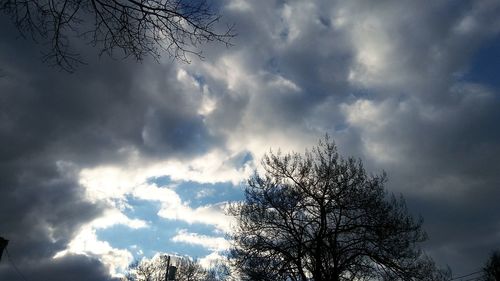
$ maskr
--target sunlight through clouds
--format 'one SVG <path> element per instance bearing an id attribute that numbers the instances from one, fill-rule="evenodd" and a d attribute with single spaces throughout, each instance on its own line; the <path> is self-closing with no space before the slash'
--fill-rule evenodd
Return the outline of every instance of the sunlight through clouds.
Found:
<path id="1" fill-rule="evenodd" d="M 196 257 L 205 265 L 223 256 L 229 244 L 225 236 L 235 221 L 225 213 L 228 203 L 242 200 L 247 179 L 256 171 L 261 171 L 260 158 L 269 151 L 302 152 L 328 133 L 336 142 L 342 155 L 361 159 L 369 172 L 388 172 L 388 191 L 405 195 L 411 213 L 423 215 L 430 240 L 425 245 L 438 264 L 466 271 L 480 267 L 480 262 L 500 241 L 498 237 L 500 133 L 500 88 L 498 77 L 500 62 L 500 2 L 496 0 L 458 1 L 339 1 L 223 0 L 214 2 L 222 15 L 221 26 L 234 23 L 238 35 L 228 48 L 215 44 L 203 45 L 203 60 L 193 58 L 190 64 L 178 63 L 165 56 L 157 61 L 146 59 L 140 63 L 104 57 L 91 61 L 73 74 L 62 73 L 40 62 L 40 47 L 21 39 L 7 18 L 0 18 L 0 28 L 3 40 L 0 46 L 0 192 L 0 236 L 11 239 L 12 252 L 31 281 L 45 281 L 53 271 L 63 280 L 69 271 L 78 280 L 112 280 L 109 274 L 119 276 L 133 259 L 151 258 L 160 253 Z M 0 267 L 0 279 L 12 280 L 10 268 Z M 95 54 L 91 46 L 78 45 L 83 54 Z"/>
<path id="2" fill-rule="evenodd" d="M 132 255 L 128 250 L 114 248 L 106 241 L 100 241 L 96 235 L 96 229 L 104 229 L 116 225 L 124 225 L 133 229 L 144 228 L 148 226 L 147 222 L 137 219 L 131 219 L 127 217 L 122 213 L 115 209 L 107 209 L 103 215 L 88 224 L 81 227 L 77 234 L 68 245 L 67 249 L 59 252 L 53 258 L 60 258 L 70 254 L 81 254 L 99 257 L 108 268 L 113 275 L 117 276 L 121 276 L 122 273 L 132 261 Z"/>

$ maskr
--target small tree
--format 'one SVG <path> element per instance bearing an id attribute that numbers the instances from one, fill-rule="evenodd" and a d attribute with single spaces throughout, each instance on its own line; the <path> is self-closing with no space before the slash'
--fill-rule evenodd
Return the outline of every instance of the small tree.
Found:
<path id="1" fill-rule="evenodd" d="M 176 267 L 175 281 L 219 281 L 228 280 L 230 273 L 226 265 L 222 263 L 216 263 L 211 267 L 207 269 L 205 268 L 198 262 L 184 257 L 176 257 L 171 259 L 171 265 Z M 131 264 L 128 269 L 123 281 L 165 281 L 167 264 L 166 257 L 157 255 L 151 259 L 145 259 L 140 261 L 136 261 Z"/>
<path id="2" fill-rule="evenodd" d="M 177 267 L 176 280 L 183 281 L 203 281 L 207 280 L 208 274 L 208 270 L 202 267 L 198 262 L 185 258 L 178 260 L 176 265 Z"/>
<path id="3" fill-rule="evenodd" d="M 166 265 L 158 262 L 148 261 L 142 260 L 144 261 L 135 261 L 129 265 L 127 273 L 123 281 L 163 281 L 165 273 Z"/>
<path id="4" fill-rule="evenodd" d="M 490 256 L 484 268 L 483 268 L 485 279 L 487 281 L 500 281 L 500 251 L 494 251 Z"/>
<path id="5" fill-rule="evenodd" d="M 23 35 L 27 35 L 49 46 L 44 58 L 49 63 L 57 65 L 68 71 L 72 71 L 76 64 L 82 63 L 82 59 L 71 46 L 75 36 L 82 37 L 93 45 L 99 46 L 101 53 L 111 54 L 116 50 L 122 51 L 125 56 L 131 56 L 140 61 L 148 55 L 158 58 L 162 49 L 176 59 L 188 61 L 186 54 L 190 53 L 201 56 L 198 45 L 209 41 L 218 41 L 227 45 L 234 34 L 231 26 L 221 32 L 215 31 L 215 23 L 219 21 L 220 15 L 215 12 L 206 0 L 47 0 L 0 0 L 0 10 L 11 17 L 13 21 Z"/>
<path id="6" fill-rule="evenodd" d="M 208 269 L 206 281 L 225 281 L 236 280 L 238 279 L 233 279 L 234 276 L 232 276 L 232 271 L 229 265 L 226 261 L 221 260 L 217 260 L 217 261 L 211 263 L 210 268 Z"/>
<path id="7" fill-rule="evenodd" d="M 427 235 L 421 230 L 421 220 L 415 220 L 408 213 L 403 199 L 390 195 L 384 190 L 385 174 L 372 176 L 367 175 L 360 161 L 350 158 L 346 160 L 339 156 L 335 144 L 326 137 L 319 145 L 303 155 L 274 153 L 264 156 L 262 163 L 265 173 L 264 177 L 257 173 L 249 179 L 245 192 L 246 201 L 233 205 L 228 212 L 239 220 L 232 236 L 234 242 L 231 255 L 244 280 L 313 280 L 317 281 L 362 280 L 433 280 L 444 279 L 446 274 L 435 269 L 434 263 L 419 250 L 418 243 L 424 241 Z"/>

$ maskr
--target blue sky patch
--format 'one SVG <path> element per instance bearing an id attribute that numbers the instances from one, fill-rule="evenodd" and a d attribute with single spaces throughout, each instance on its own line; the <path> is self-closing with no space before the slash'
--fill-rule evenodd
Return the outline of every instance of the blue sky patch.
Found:
<path id="1" fill-rule="evenodd" d="M 482 83 L 496 88 L 500 87 L 500 81 L 499 77 L 500 69 L 500 37 L 496 37 L 489 41 L 483 46 L 476 51 L 472 59 L 468 70 L 463 79 L 478 83 Z"/>

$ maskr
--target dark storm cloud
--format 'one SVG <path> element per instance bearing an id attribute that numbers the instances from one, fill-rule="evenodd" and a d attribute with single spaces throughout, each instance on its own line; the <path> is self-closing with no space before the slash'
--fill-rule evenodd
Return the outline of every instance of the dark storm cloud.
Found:
<path id="1" fill-rule="evenodd" d="M 146 114 L 145 122 L 145 126 L 142 133 L 144 144 L 148 152 L 161 155 L 166 153 L 175 154 L 183 153 L 188 154 L 196 154 L 206 152 L 214 139 L 206 129 L 201 116 L 180 116 L 177 114 L 170 114 L 172 112 L 152 110 Z M 174 124 L 166 128 L 165 124 Z"/>
<path id="2" fill-rule="evenodd" d="M 500 231 L 498 214 L 500 210 L 497 202 L 500 197 L 500 178 L 498 174 L 500 154 L 500 138 L 497 120 L 500 120 L 498 92 L 488 94 L 466 90 L 465 93 L 454 93 L 457 97 L 456 101 L 448 100 L 448 104 L 438 107 L 426 105 L 420 107 L 409 101 L 403 104 L 385 101 L 388 105 L 375 104 L 373 108 L 361 106 L 359 114 L 367 113 L 371 110 L 380 110 L 378 116 L 373 115 L 371 120 L 365 119 L 349 131 L 363 140 L 358 143 L 360 151 L 365 151 L 363 157 L 370 170 L 379 172 L 383 169 L 389 173 L 389 188 L 395 192 L 404 194 L 415 214 L 422 214 L 430 237 L 428 249 L 443 264 L 447 263 L 457 271 L 473 271 L 486 257 L 490 250 L 498 247 L 498 235 Z"/>
<path id="3" fill-rule="evenodd" d="M 481 266 L 489 252 L 500 244 L 500 226 L 498 200 L 500 196 L 500 168 L 499 91 L 497 81 L 486 81 L 480 73 L 484 67 L 476 66 L 479 57 L 486 46 L 498 46 L 500 27 L 498 1 L 437 1 L 426 3 L 415 1 L 251 1 L 233 1 L 225 11 L 226 15 L 237 22 L 239 36 L 235 47 L 229 50 L 219 49 L 209 50 L 208 61 L 217 71 L 224 66 L 229 69 L 224 77 L 203 64 L 195 64 L 192 70 L 201 72 L 221 104 L 208 119 L 209 124 L 226 133 L 229 127 L 240 134 L 233 138 L 244 144 L 246 139 L 263 138 L 268 147 L 284 146 L 272 137 L 281 133 L 290 142 L 319 137 L 326 131 L 331 133 L 345 154 L 362 158 L 371 172 L 387 171 L 390 179 L 388 186 L 391 191 L 404 193 L 413 213 L 423 215 L 430 239 L 426 247 L 440 265 L 449 264 L 457 275 L 474 271 Z M 273 83 L 280 77 L 287 80 L 298 88 Z M 499 57 L 499 50 L 490 50 L 488 58 Z M 238 110 L 228 110 L 226 105 L 237 104 Z"/>
<path id="4" fill-rule="evenodd" d="M 43 260 L 39 260 L 29 268 L 24 268 L 21 273 L 27 280 L 52 280 L 56 281 L 71 280 L 85 281 L 108 280 L 118 281 L 118 279 L 113 279 L 109 278 L 109 272 L 98 260 L 89 258 L 84 256 L 68 256 L 63 259 L 51 260 L 52 261 Z M 9 268 L 4 265 L 0 267 L 2 280 L 23 280 L 19 273 L 15 271 L 12 267 Z"/>
<path id="5" fill-rule="evenodd" d="M 449 264 L 457 274 L 471 272 L 480 267 L 491 250 L 498 247 L 500 228 L 499 209 L 497 201 L 500 196 L 500 177 L 498 173 L 500 154 L 500 136 L 498 127 L 500 98 L 500 89 L 479 84 L 466 79 L 469 66 L 483 45 L 491 44 L 491 40 L 498 40 L 500 25 L 498 18 L 500 7 L 495 1 L 478 1 L 460 7 L 441 4 L 429 7 L 421 17 L 417 11 L 393 22 L 386 16 L 386 24 L 397 28 L 403 22 L 405 27 L 399 32 L 390 32 L 390 44 L 396 44 L 392 54 L 385 63 L 390 67 L 383 69 L 389 81 L 380 80 L 367 85 L 368 96 L 347 104 L 360 106 L 353 115 L 358 121 L 351 121 L 352 128 L 346 133 L 362 140 L 354 151 L 365 151 L 363 158 L 367 160 L 372 170 L 386 169 L 390 176 L 389 189 L 405 194 L 414 212 L 422 214 L 426 222 L 425 226 L 430 235 L 428 250 L 443 264 Z M 403 60 L 406 64 L 399 66 L 398 60 Z M 393 84 L 391 75 L 397 78 Z"/>
<path id="6" fill-rule="evenodd" d="M 238 79 L 222 78 L 208 71 L 204 73 L 209 84 L 222 102 L 237 98 L 244 101 L 238 111 L 226 112 L 220 106 L 208 120 L 218 127 L 231 126 L 248 137 L 269 139 L 266 148 L 287 145 L 272 138 L 278 134 L 286 135 L 290 143 L 320 137 L 326 131 L 331 133 L 345 154 L 362 158 L 371 172 L 387 171 L 390 179 L 388 186 L 391 191 L 404 193 L 413 212 L 423 214 L 430 237 L 427 248 L 440 265 L 449 264 L 458 275 L 476 270 L 484 261 L 489 252 L 500 244 L 500 225 L 498 199 L 500 195 L 500 133 L 498 122 L 500 118 L 500 91 L 496 77 L 490 74 L 500 71 L 493 62 L 499 57 L 500 7 L 498 1 L 439 1 L 427 3 L 416 1 L 252 1 L 233 1 L 226 9 L 226 16 L 236 19 L 239 36 L 236 47 L 230 50 L 211 50 L 209 62 L 216 67 L 227 64 Z M 273 75 L 283 78 L 294 84 L 299 90 L 273 85 Z M 232 123 L 215 122 L 221 114 Z"/>
<path id="7" fill-rule="evenodd" d="M 126 160 L 128 151 L 136 151 L 145 158 L 188 158 L 207 151 L 217 140 L 208 133 L 196 111 L 198 100 L 189 98 L 177 85 L 177 73 L 172 64 L 140 63 L 103 58 L 99 60 L 92 59 L 95 55 L 92 50 L 80 48 L 89 55 L 89 65 L 80 67 L 76 73 L 69 74 L 43 64 L 40 59 L 40 47 L 27 40 L 20 39 L 14 28 L 1 15 L 0 46 L 0 62 L 2 73 L 0 85 L 0 236 L 10 240 L 9 251 L 15 263 L 29 280 L 110 280 L 108 269 L 98 260 L 81 255 L 64 256 L 57 259 L 51 258 L 58 252 L 64 250 L 81 226 L 100 216 L 107 205 L 97 202 L 93 203 L 85 199 L 84 190 L 78 182 L 78 172 L 81 168 L 114 163 Z M 2 259 L 0 270 L 0 280 L 14 280 L 19 279 L 7 259 Z"/>
<path id="8" fill-rule="evenodd" d="M 180 67 L 164 64 L 115 61 L 105 58 L 84 66 L 71 76 L 40 64 L 37 47 L 19 39 L 2 23 L 0 90 L 0 234 L 11 240 L 12 253 L 23 270 L 32 275 L 85 270 L 87 274 L 71 275 L 87 280 L 92 276 L 102 276 L 102 267 L 94 260 L 81 256 L 52 260 L 53 255 L 64 248 L 80 225 L 98 216 L 106 206 L 85 201 L 75 174 L 81 168 L 125 161 L 131 150 L 148 159 L 189 158 L 226 144 L 243 150 L 235 151 L 234 164 L 254 158 L 257 152 L 288 143 L 309 144 L 328 131 L 336 139 L 342 153 L 362 158 L 370 172 L 388 171 L 390 191 L 403 193 L 412 211 L 423 215 L 430 239 L 426 247 L 440 265 L 449 264 L 458 275 L 479 268 L 490 251 L 500 244 L 499 200 L 500 196 L 500 129 L 500 92 L 497 81 L 486 81 L 499 69 L 480 56 L 500 57 L 500 51 L 487 46 L 498 46 L 500 27 L 498 1 L 436 1 L 429 3 L 414 1 L 220 1 L 225 21 L 235 23 L 239 34 L 233 47 L 207 46 L 204 60 Z M 207 86 L 206 96 L 216 102 L 213 111 L 203 116 L 198 113 L 203 100 L 193 89 Z M 179 81 L 179 67 L 199 84 Z M 1 260 L 0 279 L 13 273 Z M 480 75 L 487 63 L 489 75 Z"/>
<path id="9" fill-rule="evenodd" d="M 4 256 L 0 270 L 0 279 L 5 280 L 16 280 L 20 278 L 15 271 L 10 259 L 16 264 L 20 271 L 30 280 L 78 280 L 109 280 L 108 275 L 99 261 L 90 259 L 84 256 L 74 256 L 68 261 L 64 258 L 57 260 L 51 259 L 57 252 L 63 250 L 81 224 L 92 219 L 100 213 L 102 206 L 91 204 L 82 199 L 82 193 L 74 179 L 57 168 L 50 157 L 41 157 L 33 154 L 16 160 L 1 162 L 0 177 L 1 194 L 0 198 L 0 231 L 2 236 L 10 240 L 8 247 L 10 258 Z M 2 143 L 2 146 L 9 146 L 9 143 Z"/>

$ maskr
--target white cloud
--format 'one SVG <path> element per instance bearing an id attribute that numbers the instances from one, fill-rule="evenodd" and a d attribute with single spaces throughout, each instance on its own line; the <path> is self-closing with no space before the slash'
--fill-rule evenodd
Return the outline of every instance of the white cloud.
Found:
<path id="1" fill-rule="evenodd" d="M 102 229 L 110 227 L 116 225 L 124 225 L 130 228 L 135 229 L 143 228 L 148 227 L 148 223 L 146 221 L 138 219 L 131 219 L 117 209 L 108 209 L 104 212 L 102 216 L 98 218 L 91 222 L 91 226 L 96 229 Z"/>
<path id="2" fill-rule="evenodd" d="M 167 175 L 171 176 L 174 182 L 181 179 L 202 182 L 232 181 L 236 183 L 240 182 L 245 174 L 249 174 L 251 170 L 251 163 L 247 163 L 240 168 L 232 167 L 232 154 L 228 155 L 220 151 L 214 151 L 200 157 L 187 162 L 176 160 L 149 163 L 145 164 L 138 158 L 132 158 L 125 166 L 107 166 L 85 169 L 80 172 L 80 183 L 85 189 L 87 197 L 93 201 L 106 201 L 110 207 L 104 212 L 103 216 L 82 227 L 78 233 L 69 244 L 67 249 L 58 253 L 56 257 L 60 258 L 67 254 L 74 253 L 97 256 L 110 270 L 115 275 L 123 271 L 132 259 L 132 255 L 128 250 L 114 248 L 106 241 L 100 241 L 96 235 L 96 229 L 104 229 L 119 224 L 135 229 L 148 227 L 148 223 L 142 220 L 129 218 L 119 210 L 123 208 L 134 208 L 128 205 L 126 196 L 133 196 L 140 199 L 161 202 L 161 207 L 157 216 L 172 220 L 179 220 L 191 223 L 197 223 L 211 225 L 220 231 L 229 231 L 232 219 L 224 214 L 225 203 L 203 206 L 196 208 L 191 208 L 187 202 L 183 202 L 172 186 L 159 187 L 154 184 L 147 184 L 148 179 Z M 222 246 L 225 241 L 211 240 L 210 248 Z M 137 254 L 142 254 L 141 250 L 136 250 Z M 202 236 L 198 239 L 207 239 Z M 182 239 L 179 235 L 176 239 Z"/>
<path id="3" fill-rule="evenodd" d="M 199 262 L 204 268 L 209 268 L 213 266 L 215 264 L 222 261 L 223 262 L 227 260 L 227 257 L 222 256 L 219 252 L 215 251 L 200 259 Z"/>
<path id="4" fill-rule="evenodd" d="M 218 58 L 215 62 L 209 63 L 209 62 L 199 65 L 207 76 L 223 82 L 229 91 L 229 94 L 238 96 L 253 92 L 253 90 L 258 89 L 258 82 L 256 73 L 251 71 L 251 67 L 244 56 L 240 53 L 231 53 Z"/>
<path id="5" fill-rule="evenodd" d="M 113 276 L 121 276 L 121 274 L 133 260 L 133 256 L 128 250 L 124 249 L 113 248 L 107 241 L 102 241 L 98 239 L 94 228 L 90 225 L 86 225 L 80 229 L 79 233 L 73 238 L 66 249 L 57 253 L 53 258 L 61 258 L 69 254 L 81 254 L 89 256 L 93 256 L 99 258 L 108 269 Z"/>
<path id="6" fill-rule="evenodd" d="M 113 276 L 120 276 L 133 259 L 132 255 L 128 250 L 124 249 L 114 248 L 106 241 L 99 240 L 96 234 L 96 230 L 101 229 L 105 229 L 117 225 L 123 225 L 135 229 L 148 227 L 148 223 L 142 220 L 136 219 L 131 219 L 117 209 L 113 208 L 109 208 L 104 211 L 102 216 L 81 227 L 74 238 L 71 240 L 66 249 L 59 252 L 53 258 L 60 258 L 70 254 L 80 254 L 98 257 L 108 268 Z"/>
<path id="7" fill-rule="evenodd" d="M 207 205 L 196 208 L 193 209 L 184 204 L 182 205 L 172 205 L 170 206 L 166 205 L 162 206 L 162 208 L 158 213 L 159 216 L 169 219 L 180 220 L 190 223 L 198 223 L 212 225 L 218 229 L 225 232 L 230 231 L 231 227 L 233 223 L 233 218 L 229 216 L 225 215 L 225 211 L 226 203 L 222 202 L 217 204 L 211 205 Z"/>
<path id="8" fill-rule="evenodd" d="M 387 135 L 384 132 L 394 124 L 395 115 L 404 114 L 406 107 L 404 103 L 399 104 L 390 102 L 378 102 L 360 99 L 352 104 L 343 104 L 341 107 L 343 113 L 345 114 L 346 120 L 351 127 L 363 131 L 361 138 L 365 154 L 379 163 L 389 163 L 399 161 L 401 152 L 399 147 L 386 142 Z"/>
<path id="9" fill-rule="evenodd" d="M 195 198 L 198 199 L 204 198 L 215 194 L 216 190 L 217 189 L 211 188 L 204 188 L 196 193 Z"/>
<path id="10" fill-rule="evenodd" d="M 242 11 L 247 11 L 252 9 L 252 7 L 248 2 L 248 0 L 232 0 L 228 2 L 227 8 L 231 10 Z"/>
<path id="11" fill-rule="evenodd" d="M 196 208 L 191 208 L 187 202 L 183 202 L 179 195 L 172 188 L 166 187 L 159 187 L 154 184 L 147 184 L 143 183 L 154 174 L 146 170 L 141 180 L 139 176 L 142 170 L 134 171 L 121 170 L 117 168 L 105 168 L 103 173 L 98 169 L 91 171 L 86 171 L 82 176 L 91 177 L 93 181 L 85 180 L 80 181 L 84 184 L 92 183 L 90 186 L 86 185 L 90 194 L 91 198 L 95 198 L 95 193 L 102 198 L 99 199 L 111 199 L 118 198 L 122 201 L 128 195 L 145 200 L 161 202 L 161 208 L 158 213 L 158 216 L 173 220 L 179 220 L 191 223 L 199 223 L 211 225 L 223 231 L 229 231 L 231 223 L 231 217 L 225 215 L 225 201 L 218 204 L 201 206 Z M 108 227 L 113 224 L 120 223 L 125 224 L 131 227 L 142 227 L 147 226 L 145 222 L 138 220 L 131 220 L 127 218 L 120 212 L 115 210 L 98 219 L 94 223 L 94 227 Z M 183 179 L 198 179 L 203 178 L 203 167 L 197 166 L 196 161 L 189 167 L 177 166 L 188 175 Z M 99 186 L 93 183 L 107 182 L 111 184 L 104 187 L 105 192 L 100 192 Z M 178 171 L 174 179 L 180 175 L 183 171 Z M 234 171 L 234 177 L 242 177 Z M 109 194 L 110 198 L 102 197 L 104 195 Z M 103 180 L 99 180 L 99 176 L 103 176 Z M 121 179 L 113 182 L 113 179 Z M 203 161 L 198 162 L 202 165 Z M 107 171 L 113 171 L 111 174 Z"/>
<path id="12" fill-rule="evenodd" d="M 184 221 L 191 224 L 196 223 L 211 225 L 222 231 L 229 231 L 231 227 L 232 217 L 225 215 L 226 202 L 222 202 L 217 204 L 203 206 L 195 208 L 190 207 L 187 202 L 183 202 L 179 195 L 173 190 L 169 188 L 160 188 L 153 184 L 150 185 L 142 185 L 136 189 L 133 193 L 135 197 L 140 199 L 157 201 L 161 202 L 161 208 L 158 213 L 158 216 L 168 219 Z"/>
<path id="13" fill-rule="evenodd" d="M 182 162 L 180 161 L 171 161 L 164 164 L 163 168 L 162 175 L 168 175 L 173 179 L 186 181 L 190 180 L 202 183 L 206 183 L 231 182 L 236 185 L 247 178 L 253 170 L 252 163 L 247 163 L 242 167 L 237 168 L 231 165 L 230 159 L 235 155 L 245 150 L 236 151 L 235 153 L 219 150 L 214 150 L 204 155 L 189 161 Z"/>
<path id="14" fill-rule="evenodd" d="M 500 32 L 500 20 L 497 15 L 498 9 L 498 1 L 494 0 L 480 0 L 482 1 L 477 1 L 470 11 L 464 14 L 462 18 L 458 21 L 453 30 L 460 36 L 474 35 L 493 34 Z M 488 24 L 485 24 L 485 22 L 489 21 L 493 18 L 494 20 Z"/>
<path id="15" fill-rule="evenodd" d="M 352 104 L 343 104 L 341 107 L 345 115 L 348 122 L 353 125 L 366 127 L 368 129 L 376 130 L 379 128 L 386 126 L 387 122 L 386 118 L 387 110 L 389 109 L 389 105 L 385 103 L 378 103 L 373 101 L 360 99 Z"/>
<path id="16" fill-rule="evenodd" d="M 348 80 L 355 85 L 359 85 L 363 87 L 381 87 L 385 88 L 394 86 L 398 87 L 406 84 L 415 78 L 410 76 L 412 70 L 408 63 L 408 59 L 401 47 L 400 36 L 396 35 L 397 30 L 394 30 L 401 24 L 407 24 L 407 21 L 414 20 L 414 15 L 408 15 L 396 5 L 385 4 L 375 7 L 359 7 L 362 5 L 349 5 L 344 9 L 339 10 L 340 15 L 338 16 L 342 21 L 341 27 L 347 34 L 350 39 L 355 58 L 355 63 L 351 65 Z M 343 16 L 346 12 L 350 13 L 350 17 Z"/>
<path id="17" fill-rule="evenodd" d="M 190 104 L 198 105 L 198 108 L 196 109 L 197 113 L 203 116 L 207 116 L 216 109 L 217 103 L 211 92 L 209 87 L 200 82 L 195 76 L 195 75 L 180 67 L 177 72 L 177 79 L 180 83 L 182 90 L 181 90 L 185 96 L 189 97 L 190 101 Z"/>
<path id="18" fill-rule="evenodd" d="M 196 233 L 191 233 L 184 229 L 180 229 L 177 233 L 172 239 L 172 241 L 196 245 L 203 247 L 212 251 L 221 251 L 226 250 L 230 247 L 230 243 L 225 238 L 221 237 L 216 237 L 204 235 Z"/>
<path id="19" fill-rule="evenodd" d="M 130 193 L 134 187 L 144 182 L 145 178 L 149 175 L 147 171 L 142 172 L 141 169 L 135 170 L 137 171 L 124 169 L 117 166 L 102 166 L 93 168 L 83 169 L 80 173 L 80 183 L 85 189 L 87 197 L 92 201 L 116 199 L 124 199 L 124 195 Z"/>
<path id="20" fill-rule="evenodd" d="M 301 91 L 300 87 L 292 81 L 287 79 L 280 75 L 274 75 L 274 76 L 270 83 L 269 84 L 270 87 L 275 89 L 276 91 L 277 92 L 292 93 Z"/>
<path id="21" fill-rule="evenodd" d="M 115 165 L 99 166 L 82 170 L 79 175 L 79 182 L 85 189 L 88 198 L 93 201 L 100 200 L 124 200 L 126 195 L 134 193 L 134 190 L 141 187 L 148 179 L 166 176 L 171 177 L 173 181 L 193 181 L 201 183 L 208 183 L 231 182 L 236 185 L 246 179 L 253 172 L 253 167 L 251 161 L 240 167 L 235 167 L 230 160 L 241 151 L 232 152 L 227 150 L 215 149 L 194 159 L 184 160 L 172 159 L 164 161 L 157 161 L 142 159 L 138 156 L 132 154 L 125 165 Z"/>

